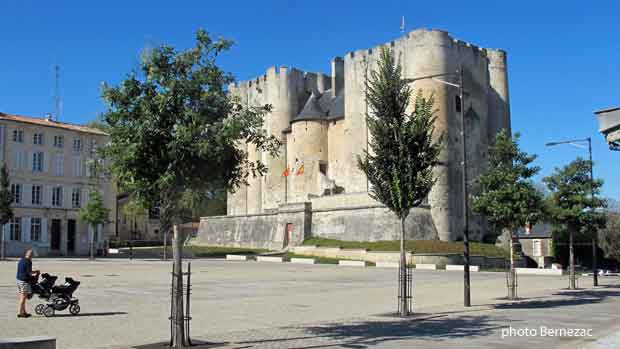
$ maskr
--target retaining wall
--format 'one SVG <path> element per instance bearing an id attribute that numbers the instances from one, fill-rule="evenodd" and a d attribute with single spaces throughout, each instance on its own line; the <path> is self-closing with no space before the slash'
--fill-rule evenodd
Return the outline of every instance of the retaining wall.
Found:
<path id="1" fill-rule="evenodd" d="M 400 253 L 396 252 L 370 251 L 362 249 L 344 249 L 337 247 L 297 246 L 296 246 L 291 248 L 295 254 L 311 256 L 347 259 L 361 260 L 378 263 L 398 263 L 400 259 Z M 419 264 L 452 265 L 463 265 L 463 255 L 455 254 L 416 254 L 406 253 L 407 263 Z M 504 268 L 504 259 L 500 257 L 470 256 L 470 264 L 491 268 Z"/>

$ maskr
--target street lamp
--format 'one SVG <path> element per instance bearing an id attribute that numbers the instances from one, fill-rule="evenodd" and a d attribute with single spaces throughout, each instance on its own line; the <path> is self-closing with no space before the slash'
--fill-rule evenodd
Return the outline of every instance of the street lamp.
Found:
<path id="1" fill-rule="evenodd" d="M 463 160 L 461 164 L 462 174 L 463 198 L 464 232 L 463 232 L 464 254 L 464 307 L 471 307 L 470 284 L 470 260 L 469 237 L 468 193 L 467 184 L 467 168 L 466 159 L 467 155 L 466 148 L 466 132 L 464 112 L 463 91 L 463 68 L 461 65 L 456 72 L 436 74 L 407 79 L 403 79 L 407 83 L 412 83 L 419 80 L 430 79 L 446 85 L 458 88 L 460 108 L 460 116 L 462 124 L 461 134 L 462 138 L 462 150 Z M 458 77 L 459 83 L 454 83 L 438 79 L 442 77 Z"/>
<path id="2" fill-rule="evenodd" d="M 548 147 L 566 144 L 569 144 L 577 147 L 581 147 L 580 143 L 588 143 L 588 148 L 590 167 L 590 192 L 591 198 L 594 198 L 594 183 L 593 172 L 592 149 L 591 138 L 589 137 L 584 139 L 576 139 L 560 141 L 553 142 L 549 142 L 545 144 Z M 597 231 L 594 231 L 592 239 L 593 253 L 593 261 L 592 265 L 593 279 L 593 286 L 598 286 L 597 253 Z M 573 246 L 568 247 L 572 250 Z M 572 272 L 574 278 L 574 269 Z"/>

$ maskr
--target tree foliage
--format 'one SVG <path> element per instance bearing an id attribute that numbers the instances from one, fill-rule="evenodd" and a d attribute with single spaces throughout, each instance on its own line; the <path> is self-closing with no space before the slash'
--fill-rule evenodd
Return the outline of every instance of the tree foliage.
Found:
<path id="1" fill-rule="evenodd" d="M 496 232 L 506 229 L 513 233 L 519 228 L 524 226 L 528 223 L 533 225 L 541 218 L 543 210 L 543 202 L 541 193 L 535 186 L 531 179 L 539 171 L 539 167 L 531 165 L 536 157 L 520 150 L 519 145 L 519 133 L 512 137 L 504 130 L 497 134 L 494 144 L 490 147 L 488 168 L 477 180 L 475 194 L 472 200 L 472 209 L 475 213 L 485 216 Z"/>
<path id="2" fill-rule="evenodd" d="M 599 197 L 600 191 L 603 184 L 602 180 L 596 179 L 591 182 L 590 173 L 590 161 L 579 158 L 562 168 L 556 169 L 554 174 L 543 179 L 550 192 L 547 201 L 551 219 L 557 227 L 571 231 L 575 234 L 584 234 L 591 237 L 594 232 L 605 225 L 605 214 L 598 209 L 605 207 L 605 201 Z"/>
<path id="3" fill-rule="evenodd" d="M 109 210 L 104 206 L 103 199 L 101 193 L 97 190 L 93 188 L 89 193 L 89 199 L 85 206 L 82 207 L 79 211 L 79 218 L 87 223 L 95 230 L 98 225 L 106 223 L 108 219 Z"/>
<path id="4" fill-rule="evenodd" d="M 219 68 L 216 61 L 220 54 L 231 47 L 231 42 L 224 39 L 213 40 L 203 29 L 196 33 L 196 46 L 180 52 L 164 44 L 143 54 L 139 72 L 133 72 L 116 87 L 103 86 L 103 97 L 109 107 L 102 119 L 109 125 L 110 143 L 103 152 L 110 163 L 110 170 L 124 192 L 128 193 L 135 199 L 149 205 L 159 201 L 163 229 L 167 230 L 180 216 L 182 197 L 186 191 L 209 191 L 215 188 L 228 188 L 233 190 L 241 184 L 247 183 L 248 175 L 262 175 L 266 169 L 262 161 L 249 161 L 247 152 L 238 144 L 247 143 L 255 145 L 259 151 L 265 151 L 275 155 L 279 146 L 278 141 L 263 130 L 263 116 L 271 110 L 270 106 L 248 106 L 227 93 L 226 87 L 233 82 L 233 77 Z"/>
<path id="5" fill-rule="evenodd" d="M 599 231 L 599 246 L 603 251 L 606 258 L 613 259 L 617 262 L 620 262 L 620 213 L 607 213 L 607 219 L 606 226 Z"/>
<path id="6" fill-rule="evenodd" d="M 2 226 L 10 221 L 13 216 L 13 212 L 11 206 L 12 199 L 10 187 L 10 183 L 9 172 L 5 162 L 0 169 L 0 226 Z"/>
<path id="7" fill-rule="evenodd" d="M 383 48 L 377 70 L 373 71 L 367 84 L 367 101 L 371 110 L 366 119 L 371 137 L 369 146 L 371 150 L 358 159 L 358 166 L 366 175 L 371 184 L 371 196 L 385 205 L 401 219 L 406 218 L 412 208 L 419 206 L 424 201 L 435 182 L 432 170 L 438 163 L 442 137 L 433 138 L 435 117 L 434 101 L 432 97 L 424 98 L 421 92 L 417 94 L 413 111 L 410 115 L 407 111 L 412 93 L 411 89 L 403 78 L 401 65 L 397 64 L 391 51 Z"/>

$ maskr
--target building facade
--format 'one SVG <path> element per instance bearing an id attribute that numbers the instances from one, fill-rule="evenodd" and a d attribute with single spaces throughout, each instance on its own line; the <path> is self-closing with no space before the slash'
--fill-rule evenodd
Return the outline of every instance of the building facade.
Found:
<path id="1" fill-rule="evenodd" d="M 102 249 L 104 241 L 109 235 L 114 234 L 114 224 L 105 224 L 94 231 L 89 225 L 79 219 L 77 211 L 88 202 L 89 192 L 97 187 L 103 195 L 104 204 L 110 211 L 109 222 L 115 222 L 115 189 L 107 179 L 102 177 L 96 182 L 91 170 L 97 147 L 107 142 L 107 134 L 97 129 L 55 121 L 50 118 L 38 118 L 0 113 L 0 161 L 9 168 L 14 218 L 1 229 L 4 236 L 7 255 L 21 255 L 26 248 L 33 248 L 37 255 L 88 255 L 90 236 L 94 234 L 97 249 Z"/>
<path id="2" fill-rule="evenodd" d="M 143 209 L 137 209 L 132 206 L 129 194 L 120 194 L 117 198 L 118 220 L 116 229 L 117 233 L 115 239 L 119 241 L 138 240 L 159 241 L 163 241 L 164 237 L 160 229 L 159 210 L 156 208 L 147 210 Z"/>
<path id="3" fill-rule="evenodd" d="M 427 205 L 413 210 L 406 222 L 407 238 L 424 239 L 458 240 L 463 234 L 462 144 L 462 128 L 466 128 L 468 179 L 476 178 L 486 166 L 488 148 L 501 128 L 510 132 L 510 118 L 506 53 L 501 50 L 483 48 L 452 38 L 446 31 L 421 29 L 413 31 L 394 41 L 369 49 L 355 51 L 331 60 L 331 74 L 305 72 L 295 69 L 271 67 L 263 76 L 231 86 L 230 91 L 249 105 L 271 104 L 274 110 L 265 118 L 264 130 L 279 138 L 283 145 L 278 156 L 273 157 L 244 144 L 250 160 L 261 160 L 269 167 L 265 176 L 250 178 L 249 184 L 228 195 L 227 216 L 203 218 L 198 239 L 204 243 L 275 248 L 298 242 L 311 235 L 346 240 L 391 240 L 399 238 L 400 226 L 395 216 L 369 196 L 369 182 L 357 164 L 358 157 L 368 150 L 369 138 L 365 116 L 369 112 L 365 97 L 367 77 L 376 69 L 382 47 L 390 49 L 402 66 L 403 78 L 410 79 L 436 74 L 453 74 L 462 67 L 463 75 L 464 100 L 460 102 L 458 88 L 432 79 L 417 80 L 411 84 L 413 92 L 422 91 L 427 97 L 433 94 L 437 110 L 436 131 L 445 135 L 440 165 L 435 168 L 436 183 L 427 200 Z M 470 237 L 480 240 L 486 232 L 486 224 L 473 215 L 470 220 Z M 461 123 L 460 108 L 464 108 L 465 126 Z M 454 83 L 459 81 L 446 76 L 444 80 Z"/>

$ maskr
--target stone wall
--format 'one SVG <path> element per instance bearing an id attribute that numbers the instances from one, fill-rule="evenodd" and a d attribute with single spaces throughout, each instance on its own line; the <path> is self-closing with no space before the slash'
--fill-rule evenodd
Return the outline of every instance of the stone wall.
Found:
<path id="1" fill-rule="evenodd" d="M 281 248 L 283 243 L 283 231 L 278 234 L 277 223 L 277 214 L 255 214 L 257 215 L 237 216 L 218 216 L 205 218 L 201 219 L 198 235 L 194 241 L 197 244 L 202 244 L 214 246 L 225 246 L 272 249 L 276 250 Z"/>
<path id="2" fill-rule="evenodd" d="M 367 241 L 396 240 L 400 238 L 400 222 L 388 209 L 375 203 L 364 206 L 346 206 L 350 200 L 366 200 L 353 195 L 348 194 L 317 199 L 315 204 L 320 208 L 314 209 L 315 202 L 295 203 L 281 205 L 272 213 L 249 215 L 205 217 L 201 219 L 199 230 L 195 242 L 199 244 L 261 248 L 278 250 L 290 245 L 299 245 L 305 239 L 311 236 L 353 241 Z M 429 208 L 417 208 L 412 211 L 405 223 L 407 239 L 437 239 Z"/>
<path id="3" fill-rule="evenodd" d="M 332 209 L 313 210 L 312 215 L 312 236 L 349 241 L 367 241 L 396 240 L 400 239 L 401 228 L 399 219 L 385 207 L 380 205 L 364 206 Z M 437 239 L 437 234 L 428 208 L 417 208 L 411 212 L 405 223 L 406 239 L 427 240 Z"/>
<path id="4" fill-rule="evenodd" d="M 336 247 L 298 246 L 293 248 L 294 253 L 301 255 L 344 259 L 361 260 L 375 263 L 379 262 L 398 263 L 400 259 L 400 252 L 376 251 L 368 251 L 364 249 L 344 249 Z M 460 254 L 413 254 L 409 252 L 405 254 L 408 263 L 419 264 L 452 265 L 463 265 L 463 256 Z M 473 265 L 490 268 L 504 268 L 506 262 L 504 258 L 500 257 L 470 256 L 470 265 Z"/>

